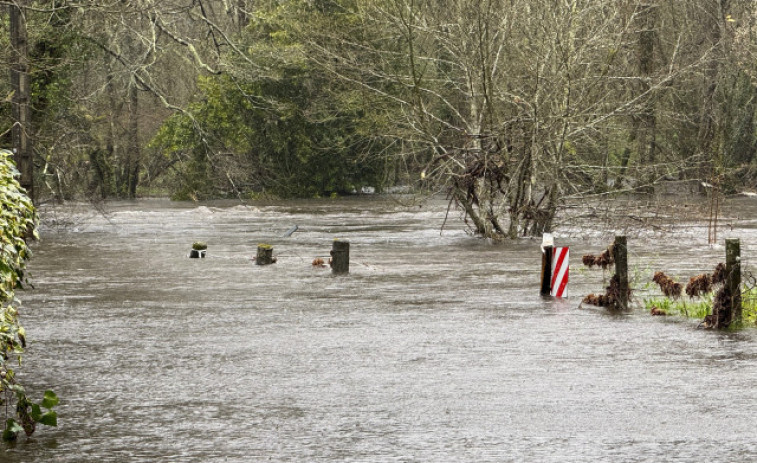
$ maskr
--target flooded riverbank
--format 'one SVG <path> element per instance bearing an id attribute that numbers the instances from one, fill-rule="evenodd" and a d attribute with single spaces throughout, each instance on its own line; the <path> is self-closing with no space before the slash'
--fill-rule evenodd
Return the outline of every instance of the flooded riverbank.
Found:
<path id="1" fill-rule="evenodd" d="M 39 394 L 50 387 L 61 397 L 59 427 L 40 429 L 34 438 L 3 449 L 0 460 L 13 462 L 378 461 L 428 462 L 583 461 L 746 461 L 757 458 L 753 405 L 757 400 L 757 338 L 752 330 L 722 334 L 696 329 L 696 320 L 652 317 L 640 310 L 616 316 L 596 308 L 578 308 L 582 295 L 603 289 L 603 271 L 580 269 L 580 254 L 601 251 L 611 240 L 612 230 L 576 228 L 556 237 L 572 248 L 573 267 L 568 300 L 550 301 L 539 297 L 540 241 L 526 239 L 495 245 L 470 237 L 456 220 L 445 223 L 446 202 L 409 207 L 381 199 L 273 203 L 265 205 L 178 204 L 160 200 L 110 204 L 105 215 L 83 209 L 42 211 L 57 219 L 44 229 L 29 270 L 36 289 L 22 293 L 24 322 L 31 341 L 24 363 L 24 381 Z M 639 295 L 653 270 L 662 269 L 677 277 L 710 269 L 724 257 L 722 246 L 708 247 L 705 228 L 690 226 L 664 234 L 651 231 L 629 239 L 630 263 Z M 728 207 L 733 220 L 722 236 L 741 238 L 745 267 L 753 263 L 757 208 L 741 199 Z M 311 266 L 313 258 L 328 255 L 334 237 L 351 241 L 351 274 L 342 278 Z M 256 245 L 271 243 L 279 263 L 269 267 L 253 266 Z M 187 259 L 192 241 L 208 242 L 207 259 Z M 295 223 L 300 229 L 288 238 L 280 238 Z"/>

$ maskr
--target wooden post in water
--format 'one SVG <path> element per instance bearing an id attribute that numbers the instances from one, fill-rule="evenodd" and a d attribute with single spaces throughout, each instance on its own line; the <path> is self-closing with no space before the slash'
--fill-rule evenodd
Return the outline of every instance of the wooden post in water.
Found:
<path id="1" fill-rule="evenodd" d="M 206 250 L 202 250 L 192 249 L 190 252 L 189 257 L 192 258 L 205 258 L 206 254 Z"/>
<path id="2" fill-rule="evenodd" d="M 264 244 L 259 244 L 257 248 L 256 265 L 269 265 L 275 262 L 272 255 L 273 249 L 272 245 Z"/>
<path id="3" fill-rule="evenodd" d="M 550 296 L 551 291 L 551 287 L 552 271 L 551 273 L 553 246 L 545 246 L 543 249 L 542 261 L 541 282 L 541 287 L 540 294 L 543 296 Z"/>
<path id="4" fill-rule="evenodd" d="M 349 249 L 350 245 L 348 241 L 333 240 L 332 249 L 330 253 L 331 259 L 332 274 L 336 275 L 339 274 L 345 274 L 349 273 Z"/>
<path id="5" fill-rule="evenodd" d="M 739 324 L 742 318 L 742 306 L 740 285 L 741 281 L 740 248 L 740 239 L 726 239 L 726 289 L 730 297 L 730 312 L 725 318 L 729 325 L 734 323 Z"/>
<path id="6" fill-rule="evenodd" d="M 629 294 L 628 267 L 627 250 L 627 241 L 626 236 L 616 236 L 613 247 L 613 252 L 615 264 L 615 271 L 618 278 L 618 295 L 617 308 L 620 310 L 628 310 Z"/>

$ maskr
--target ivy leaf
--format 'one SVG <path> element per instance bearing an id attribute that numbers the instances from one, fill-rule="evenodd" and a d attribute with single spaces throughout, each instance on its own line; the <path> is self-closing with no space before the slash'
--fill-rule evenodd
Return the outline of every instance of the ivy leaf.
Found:
<path id="1" fill-rule="evenodd" d="M 59 399 L 55 393 L 51 390 L 45 390 L 44 397 L 40 405 L 46 409 L 50 409 L 54 407 L 59 404 Z"/>
<path id="2" fill-rule="evenodd" d="M 42 416 L 40 405 L 36 404 L 32 404 L 32 407 L 31 416 L 34 421 L 39 422 Z"/>
<path id="3" fill-rule="evenodd" d="M 6 422 L 6 427 L 2 435 L 2 439 L 5 441 L 15 441 L 19 432 L 23 431 L 23 427 L 17 423 L 14 419 L 10 418 Z"/>
<path id="4" fill-rule="evenodd" d="M 57 427 L 57 413 L 54 411 L 49 411 L 41 416 L 39 420 L 36 420 L 41 424 L 53 427 Z"/>
<path id="5" fill-rule="evenodd" d="M 13 384 L 15 385 L 11 385 L 8 389 L 14 392 L 19 398 L 24 397 L 25 397 L 25 390 L 22 385 L 17 384 Z"/>

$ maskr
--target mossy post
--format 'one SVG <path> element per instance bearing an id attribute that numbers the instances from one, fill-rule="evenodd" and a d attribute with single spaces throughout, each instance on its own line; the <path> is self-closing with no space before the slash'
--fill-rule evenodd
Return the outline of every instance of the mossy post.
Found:
<path id="1" fill-rule="evenodd" d="M 626 236 L 616 236 L 613 247 L 613 252 L 615 264 L 615 271 L 618 278 L 618 292 L 617 309 L 622 310 L 627 310 L 629 305 L 629 291 L 628 268 L 627 245 L 627 240 Z"/>
<path id="2" fill-rule="evenodd" d="M 333 241 L 331 253 L 331 262 L 332 274 L 336 275 L 349 273 L 349 249 L 350 245 L 349 241 L 341 241 L 337 239 Z"/>
<path id="3" fill-rule="evenodd" d="M 258 244 L 257 250 L 256 261 L 256 265 L 269 265 L 274 262 L 273 257 L 273 246 L 266 244 Z"/>
<path id="4" fill-rule="evenodd" d="M 190 258 L 205 258 L 207 248 L 207 244 L 201 241 L 197 241 L 192 244 L 192 248 L 189 255 Z"/>
<path id="5" fill-rule="evenodd" d="M 551 290 L 551 283 L 552 275 L 551 271 L 553 247 L 551 246 L 545 246 L 543 249 L 542 260 L 541 283 L 541 289 L 540 294 L 543 296 L 550 296 Z"/>
<path id="6" fill-rule="evenodd" d="M 726 280 L 725 284 L 731 299 L 730 310 L 726 320 L 729 320 L 729 325 L 735 323 L 738 325 L 742 319 L 742 313 L 741 292 L 740 288 L 741 280 L 740 249 L 740 239 L 728 239 L 726 242 Z"/>

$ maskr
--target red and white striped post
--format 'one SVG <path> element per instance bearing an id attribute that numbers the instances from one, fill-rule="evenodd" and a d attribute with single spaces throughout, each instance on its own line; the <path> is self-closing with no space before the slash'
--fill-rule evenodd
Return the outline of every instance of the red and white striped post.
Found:
<path id="1" fill-rule="evenodd" d="M 569 247 L 554 247 L 552 251 L 553 253 L 551 263 L 551 274 L 552 278 L 551 283 L 551 296 L 560 298 L 567 297 L 567 286 L 569 278 Z"/>

